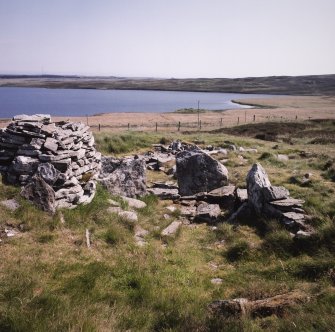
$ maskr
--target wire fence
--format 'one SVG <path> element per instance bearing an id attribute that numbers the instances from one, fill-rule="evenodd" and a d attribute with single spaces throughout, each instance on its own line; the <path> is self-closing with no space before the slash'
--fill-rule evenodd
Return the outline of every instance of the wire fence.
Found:
<path id="1" fill-rule="evenodd" d="M 297 115 L 290 117 L 276 116 L 272 115 L 266 116 L 258 116 L 254 115 L 251 117 L 247 118 L 240 116 L 226 118 L 220 117 L 211 120 L 185 121 L 156 122 L 140 123 L 130 123 L 125 124 L 121 123 L 109 124 L 89 124 L 89 118 L 87 118 L 87 124 L 95 131 L 106 131 L 110 130 L 129 131 L 152 131 L 156 132 L 161 131 L 169 131 L 173 132 L 180 131 L 210 131 L 218 129 L 255 123 L 278 122 L 299 122 L 313 119 L 310 117 L 298 117 Z"/>

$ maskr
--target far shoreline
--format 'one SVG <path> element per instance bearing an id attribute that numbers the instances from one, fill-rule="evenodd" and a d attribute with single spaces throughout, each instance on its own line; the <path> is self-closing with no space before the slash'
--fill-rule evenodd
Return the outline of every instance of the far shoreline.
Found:
<path id="1" fill-rule="evenodd" d="M 146 112 L 140 113 L 107 113 L 89 116 L 52 116 L 53 121 L 62 121 L 70 119 L 76 122 L 82 122 L 91 126 L 93 131 L 120 132 L 143 131 L 156 131 L 156 125 L 158 132 L 163 132 L 193 131 L 209 131 L 224 127 L 228 127 L 250 123 L 279 121 L 277 122 L 316 120 L 324 119 L 335 120 L 335 97 L 323 96 L 288 96 L 284 97 L 236 100 L 247 104 L 253 103 L 262 107 L 256 108 L 227 110 L 223 112 L 208 112 L 199 114 L 199 119 L 203 127 L 198 129 L 198 112 L 187 114 L 171 112 L 167 113 L 150 113 Z M 0 120 L 1 127 L 5 127 L 12 119 L 5 118 Z"/>

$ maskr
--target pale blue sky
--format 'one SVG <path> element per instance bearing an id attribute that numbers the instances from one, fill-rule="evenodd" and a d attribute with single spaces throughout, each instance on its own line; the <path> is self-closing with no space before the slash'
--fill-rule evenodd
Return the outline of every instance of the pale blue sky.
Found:
<path id="1" fill-rule="evenodd" d="M 280 75 L 335 74 L 335 0 L 130 0 L 0 0 L 0 73 L 35 73 L 130 76 L 149 77 L 234 77 Z"/>

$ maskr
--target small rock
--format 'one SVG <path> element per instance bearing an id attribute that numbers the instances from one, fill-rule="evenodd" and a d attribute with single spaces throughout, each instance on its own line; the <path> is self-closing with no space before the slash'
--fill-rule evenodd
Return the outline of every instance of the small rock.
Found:
<path id="1" fill-rule="evenodd" d="M 212 204 L 202 203 L 197 207 L 196 212 L 196 214 L 194 220 L 194 221 L 201 222 L 206 222 L 211 223 L 216 222 L 219 217 L 221 214 L 221 210 L 219 205 L 217 204 Z"/>
<path id="2" fill-rule="evenodd" d="M 285 199 L 289 197 L 289 191 L 285 188 L 281 186 L 271 186 L 267 187 L 264 187 L 262 190 L 263 196 L 265 201 L 268 202 L 272 201 Z"/>
<path id="3" fill-rule="evenodd" d="M 136 213 L 131 211 L 122 211 L 118 213 L 118 216 L 122 218 L 123 219 L 125 219 L 130 222 L 136 222 L 138 221 L 138 217 Z"/>
<path id="4" fill-rule="evenodd" d="M 277 157 L 278 161 L 285 162 L 287 162 L 289 159 L 290 158 L 286 155 L 282 154 L 278 154 Z"/>
<path id="5" fill-rule="evenodd" d="M 4 206 L 10 210 L 13 211 L 17 210 L 20 206 L 18 202 L 14 199 L 10 199 L 2 201 L 1 200 L 0 204 Z"/>
<path id="6" fill-rule="evenodd" d="M 167 206 L 166 208 L 168 211 L 173 213 L 174 212 L 177 210 L 177 207 L 173 206 Z"/>
<path id="7" fill-rule="evenodd" d="M 113 207 L 120 207 L 120 203 L 114 200 L 110 199 L 108 199 L 109 204 Z"/>
<path id="8" fill-rule="evenodd" d="M 135 231 L 134 238 L 137 245 L 141 247 L 145 246 L 147 243 L 144 238 L 145 236 L 149 234 L 149 232 L 141 227 L 142 226 L 136 225 L 135 227 Z"/>
<path id="9" fill-rule="evenodd" d="M 221 204 L 219 205 L 222 207 L 228 208 L 232 208 L 232 207 L 235 201 L 235 186 L 233 185 L 227 185 L 229 186 L 224 186 L 213 190 L 209 192 L 206 196 L 207 196 L 207 201 L 211 203 Z"/>
<path id="10" fill-rule="evenodd" d="M 211 278 L 211 283 L 214 284 L 222 284 L 223 280 L 224 279 L 218 278 L 213 278 L 212 280 Z"/>
<path id="11" fill-rule="evenodd" d="M 180 209 L 180 215 L 183 217 L 192 218 L 196 215 L 196 211 L 198 209 L 194 206 L 182 206 Z"/>
<path id="12" fill-rule="evenodd" d="M 13 237 L 17 235 L 18 233 L 17 231 L 11 228 L 5 228 L 5 229 L 4 231 L 7 237 Z"/>
<path id="13" fill-rule="evenodd" d="M 121 207 L 117 206 L 114 206 L 110 207 L 106 210 L 110 213 L 115 213 L 119 214 L 118 213 L 123 211 Z"/>
<path id="14" fill-rule="evenodd" d="M 43 179 L 46 182 L 50 185 L 53 185 L 58 179 L 61 172 L 56 169 L 52 164 L 48 163 L 42 163 L 38 165 L 37 172 Z"/>
<path id="15" fill-rule="evenodd" d="M 248 200 L 248 196 L 247 189 L 243 189 L 237 188 L 236 191 L 236 197 L 239 203 L 243 203 L 247 201 Z"/>
<path id="16" fill-rule="evenodd" d="M 140 200 L 124 196 L 121 196 L 122 199 L 126 202 L 127 202 L 129 207 L 137 209 L 141 209 L 146 207 L 147 205 L 146 203 Z"/>
<path id="17" fill-rule="evenodd" d="M 172 223 L 161 232 L 161 236 L 164 237 L 171 237 L 175 236 L 180 227 L 182 223 L 181 221 L 173 221 Z"/>
<path id="18" fill-rule="evenodd" d="M 178 189 L 157 188 L 150 188 L 149 187 L 148 192 L 158 197 L 163 200 L 175 200 L 180 198 L 180 196 L 178 192 Z"/>
<path id="19" fill-rule="evenodd" d="M 62 212 L 61 211 L 59 215 L 60 219 L 60 222 L 63 224 L 65 224 L 65 220 L 64 216 Z"/>
<path id="20" fill-rule="evenodd" d="M 308 238 L 312 236 L 313 234 L 313 232 L 311 232 L 299 230 L 295 235 L 295 238 Z"/>

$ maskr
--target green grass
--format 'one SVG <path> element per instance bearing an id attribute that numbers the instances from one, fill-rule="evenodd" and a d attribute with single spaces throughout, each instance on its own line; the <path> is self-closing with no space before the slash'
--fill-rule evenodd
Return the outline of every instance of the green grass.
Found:
<path id="1" fill-rule="evenodd" d="M 150 233 L 145 237 L 147 246 L 137 247 L 134 238 L 134 226 L 107 212 L 109 198 L 118 200 L 124 209 L 129 207 L 118 197 L 111 197 L 100 185 L 92 204 L 62 211 L 65 223 L 61 223 L 60 212 L 52 216 L 41 211 L 19 197 L 19 189 L 0 184 L 0 199 L 16 198 L 22 206 L 14 213 L 0 206 L 2 228 L 9 224 L 21 232 L 19 236 L 3 240 L 0 245 L 0 331 L 234 331 L 331 331 L 335 323 L 335 299 L 334 282 L 330 275 L 335 266 L 335 183 L 324 174 L 332 166 L 326 162 L 335 158 L 335 148 L 329 144 L 320 145 L 309 144 L 311 137 L 301 138 L 295 146 L 282 142 L 277 150 L 272 149 L 274 143 L 238 136 L 230 136 L 222 133 L 166 134 L 126 132 L 120 135 L 104 133 L 97 136 L 98 148 L 105 153 L 123 154 L 151 149 L 151 143 L 167 143 L 176 138 L 186 141 L 201 141 L 201 146 L 209 145 L 224 146 L 226 140 L 238 146 L 257 147 L 258 153 L 228 151 L 230 182 L 245 187 L 245 176 L 254 162 L 262 162 L 273 185 L 282 185 L 288 188 L 292 196 L 306 200 L 305 208 L 312 216 L 311 224 L 316 228 L 316 234 L 308 239 L 295 240 L 274 220 L 247 220 L 239 224 L 220 223 L 215 230 L 205 225 L 182 225 L 180 233 L 174 240 L 164 242 L 159 235 L 167 225 L 180 217 L 180 210 L 170 214 L 170 220 L 163 217 L 172 202 L 160 201 L 152 195 L 144 196 L 147 207 L 138 211 L 139 225 Z M 207 306 L 213 300 L 243 297 L 254 300 L 281 294 L 293 290 L 299 290 L 310 295 L 310 302 L 288 310 L 282 317 L 273 316 L 262 318 L 219 318 L 208 315 Z M 292 182 L 292 176 L 298 179 L 308 172 L 313 173 L 309 186 L 304 186 L 300 181 Z M 279 163 L 275 158 L 276 152 L 291 155 L 288 163 Z M 90 231 L 92 247 L 87 249 L 85 235 L 86 228 Z M 220 278 L 224 281 L 219 285 L 211 284 L 211 278 Z M 149 181 L 159 176 L 154 172 L 148 172 Z M 310 157 L 300 157 L 300 151 L 307 151 Z M 243 155 L 246 164 L 239 164 L 239 155 Z M 158 175 L 163 179 L 169 179 L 164 175 Z"/>

